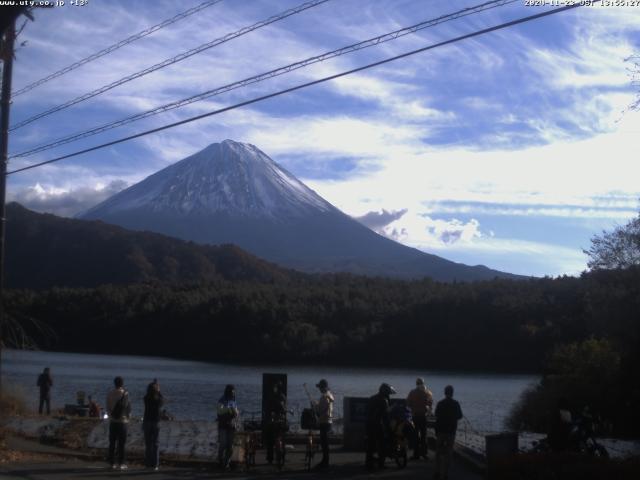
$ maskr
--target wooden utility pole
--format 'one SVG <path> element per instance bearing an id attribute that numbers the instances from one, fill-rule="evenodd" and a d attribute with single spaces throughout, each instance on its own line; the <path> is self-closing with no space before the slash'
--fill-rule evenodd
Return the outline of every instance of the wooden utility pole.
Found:
<path id="1" fill-rule="evenodd" d="M 5 31 L 2 43 L 2 58 L 3 62 L 2 81 L 2 88 L 0 102 L 1 111 L 0 120 L 0 239 L 0 397 L 2 393 L 2 347 L 5 315 L 4 308 L 4 277 L 6 205 L 6 176 L 8 161 L 8 149 L 11 94 L 12 72 L 14 54 L 15 28 L 15 18 Z"/>

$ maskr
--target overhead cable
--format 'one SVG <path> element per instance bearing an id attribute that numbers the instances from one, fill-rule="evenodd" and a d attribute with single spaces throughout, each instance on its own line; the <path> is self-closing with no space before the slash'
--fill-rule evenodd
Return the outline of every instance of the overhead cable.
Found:
<path id="1" fill-rule="evenodd" d="M 84 58 L 42 78 L 16 91 L 12 92 L 12 97 L 15 97 L 33 89 L 49 81 L 59 77 L 99 58 L 115 51 L 122 47 L 132 43 L 161 29 L 177 22 L 209 7 L 221 2 L 223 0 L 211 0 L 202 3 L 162 22 L 148 28 Z"/>
<path id="2" fill-rule="evenodd" d="M 514 20 L 487 28 L 414 50 L 333 75 L 328 76 L 312 81 L 225 107 L 169 124 L 78 151 L 10 171 L 5 175 L 10 175 L 57 162 L 114 145 L 186 124 L 269 99 L 342 77 L 369 69 L 420 53 L 471 38 L 548 16 L 583 6 L 581 3 L 575 3 Z"/>
<path id="3" fill-rule="evenodd" d="M 75 105 L 131 81 L 163 68 L 174 64 L 236 38 L 316 6 L 331 0 L 311 0 L 302 4 L 249 26 L 204 44 L 132 74 L 77 97 L 26 119 L 11 126 L 9 130 L 12 131 L 22 127 L 42 118 Z"/>
<path id="4" fill-rule="evenodd" d="M 515 2 L 520 0 L 494 0 L 470 7 L 407 27 L 315 56 L 229 84 L 176 101 L 87 130 L 51 141 L 47 143 L 13 155 L 9 158 L 25 157 L 101 133 L 155 115 L 184 106 L 252 84 L 267 80 L 313 64 L 390 41 L 426 28 Z"/>

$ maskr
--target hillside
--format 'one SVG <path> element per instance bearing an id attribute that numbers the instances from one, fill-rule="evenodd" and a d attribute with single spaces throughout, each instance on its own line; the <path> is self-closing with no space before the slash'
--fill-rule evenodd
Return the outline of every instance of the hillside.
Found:
<path id="1" fill-rule="evenodd" d="M 88 221 L 64 218 L 33 212 L 16 203 L 12 203 L 7 206 L 6 261 L 6 283 L 9 288 L 24 288 L 39 289 L 57 286 L 74 287 L 91 287 L 107 284 L 166 283 L 171 284 L 183 283 L 194 284 L 222 279 L 235 281 L 282 282 L 300 275 L 264 261 L 232 245 L 213 246 L 196 244 L 150 232 L 134 232 L 98 221 Z"/>

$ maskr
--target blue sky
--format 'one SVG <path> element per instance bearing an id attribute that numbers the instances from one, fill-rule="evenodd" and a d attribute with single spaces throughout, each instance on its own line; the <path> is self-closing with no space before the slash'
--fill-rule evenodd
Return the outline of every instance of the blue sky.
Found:
<path id="1" fill-rule="evenodd" d="M 640 7 L 592 7 L 580 8 L 426 52 L 367 71 L 130 142 L 9 177 L 8 197 L 37 210 L 71 216 L 146 176 L 209 145 L 227 138 L 253 143 L 336 206 L 392 239 L 456 261 L 528 275 L 579 274 L 587 264 L 581 248 L 588 248 L 590 236 L 634 218 L 640 208 L 639 113 L 624 110 L 637 97 L 625 58 L 640 51 Z M 13 154 L 43 143 L 315 55 L 481 3 L 465 0 L 333 0 L 251 33 L 12 132 L 10 149 Z M 12 124 L 141 69 L 303 3 L 288 0 L 226 0 L 14 99 Z M 37 12 L 35 22 L 25 25 L 14 65 L 14 90 L 201 2 L 91 0 L 83 7 L 67 5 Z M 518 2 L 436 26 L 390 42 L 315 65 L 132 124 L 86 140 L 9 162 L 12 169 L 235 103 L 544 10 Z"/>

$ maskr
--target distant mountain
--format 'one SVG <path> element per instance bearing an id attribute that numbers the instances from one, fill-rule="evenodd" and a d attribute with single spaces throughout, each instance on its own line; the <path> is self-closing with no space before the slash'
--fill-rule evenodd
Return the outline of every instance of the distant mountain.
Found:
<path id="1" fill-rule="evenodd" d="M 235 244 L 258 256 L 285 266 L 309 272 L 327 272 L 346 271 L 361 274 L 408 278 L 430 277 L 437 280 L 477 280 L 515 276 L 480 266 L 465 266 L 400 244 L 373 232 L 339 210 L 322 198 L 253 145 L 227 140 L 217 143 L 158 172 L 101 203 L 79 217 L 85 219 L 100 220 L 135 230 L 148 230 L 204 244 Z"/>
<path id="2" fill-rule="evenodd" d="M 150 232 L 134 232 L 98 221 L 87 221 L 63 218 L 48 214 L 35 213 L 16 203 L 12 203 L 7 206 L 6 255 L 6 283 L 9 288 L 91 287 L 107 284 L 158 283 L 199 283 L 220 279 L 248 281 L 279 282 L 291 279 L 301 275 L 296 272 L 288 271 L 253 256 L 232 245 L 216 246 L 200 245 Z"/>

